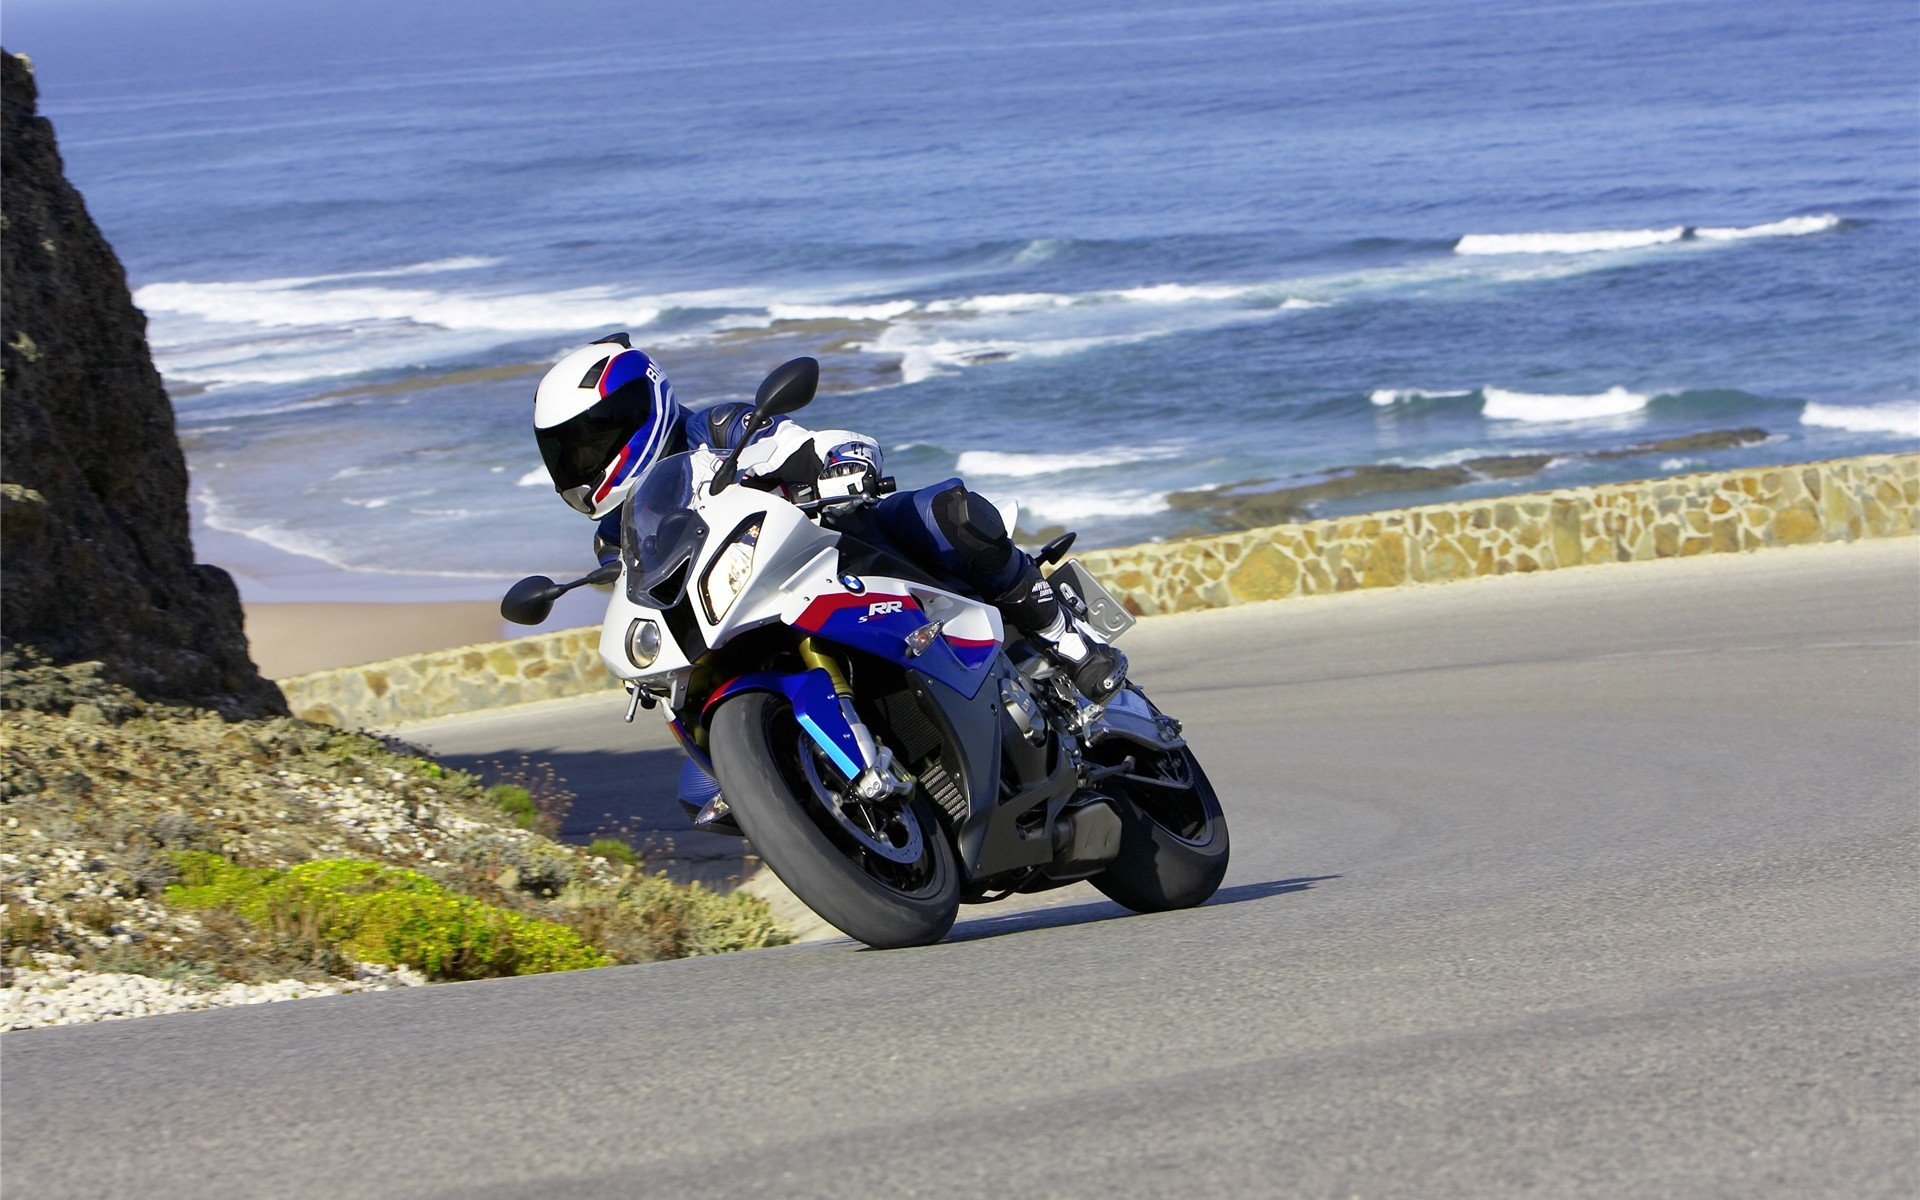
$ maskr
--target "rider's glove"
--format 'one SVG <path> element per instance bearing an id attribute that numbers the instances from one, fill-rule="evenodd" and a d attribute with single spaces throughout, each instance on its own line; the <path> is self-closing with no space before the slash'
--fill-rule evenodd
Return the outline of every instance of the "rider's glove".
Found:
<path id="1" fill-rule="evenodd" d="M 856 503 L 878 494 L 880 476 L 879 454 L 876 446 L 862 442 L 845 442 L 831 448 L 824 457 L 816 485 L 817 495 L 827 508 Z"/>

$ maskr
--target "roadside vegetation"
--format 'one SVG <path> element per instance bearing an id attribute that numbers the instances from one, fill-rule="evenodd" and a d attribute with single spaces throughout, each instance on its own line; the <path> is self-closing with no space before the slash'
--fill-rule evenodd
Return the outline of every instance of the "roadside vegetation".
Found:
<path id="1" fill-rule="evenodd" d="M 199 1006 L 210 996 L 256 999 L 631 963 L 776 945 L 788 940 L 762 900 L 651 875 L 627 843 L 606 837 L 583 849 L 552 840 L 570 801 L 551 774 L 525 763 L 491 784 L 379 739 L 287 718 L 230 722 L 209 711 L 153 704 L 100 681 L 87 666 L 54 668 L 9 657 L 0 676 L 0 975 L 0 1028 L 121 1014 L 78 1014 L 55 993 L 77 996 L 100 977 L 141 977 L 124 1006 L 135 1012 Z"/>

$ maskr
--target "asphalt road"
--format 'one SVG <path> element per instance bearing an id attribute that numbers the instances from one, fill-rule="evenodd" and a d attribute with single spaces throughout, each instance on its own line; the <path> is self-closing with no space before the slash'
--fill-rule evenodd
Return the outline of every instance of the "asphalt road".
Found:
<path id="1" fill-rule="evenodd" d="M 1636 566 L 1276 605 L 1146 622 L 1130 638 L 1138 678 L 1187 723 L 1233 819 L 1235 866 L 1215 903 L 1191 912 L 1131 918 L 1081 885 L 1030 911 L 970 910 L 946 945 L 882 954 L 832 942 L 719 958 L 7 1034 L 0 1099 L 8 1196 L 1489 1196 L 1909 1196 L 1920 1193 L 1920 984 L 1916 780 L 1920 780 L 1920 540 Z M 626 754 L 617 714 L 566 743 L 582 756 Z M 499 722 L 501 747 L 538 748 L 540 710 Z"/>

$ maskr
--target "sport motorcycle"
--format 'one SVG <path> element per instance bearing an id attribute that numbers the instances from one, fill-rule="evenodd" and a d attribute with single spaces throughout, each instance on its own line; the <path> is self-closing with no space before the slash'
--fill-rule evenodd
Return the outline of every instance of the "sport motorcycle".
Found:
<path id="1" fill-rule="evenodd" d="M 776 369 L 759 388 L 745 435 L 729 454 L 701 448 L 665 457 L 647 469 L 623 510 L 619 558 L 570 583 L 535 575 L 516 584 L 501 603 L 502 616 L 525 625 L 543 622 L 558 597 L 582 585 L 612 585 L 598 653 L 629 693 L 628 721 L 642 708 L 658 709 L 687 756 L 677 793 L 697 829 L 745 836 L 765 863 L 813 911 L 847 935 L 878 949 L 929 944 L 948 933 L 960 906 L 1087 881 L 1124 907 L 1144 913 L 1200 905 L 1215 892 L 1229 864 L 1229 834 L 1218 798 L 1176 721 L 1131 681 L 1104 703 L 1090 703 L 1042 651 L 1005 626 L 997 609 L 922 570 L 886 544 L 867 512 L 893 484 L 881 479 L 873 495 L 823 499 L 806 488 L 741 477 L 740 451 L 775 418 L 804 408 L 817 388 L 818 364 L 803 357 Z M 1035 553 L 1058 594 L 1095 638 L 1112 642 L 1134 619 L 1078 560 L 1064 560 L 1075 536 L 1068 532 Z"/>

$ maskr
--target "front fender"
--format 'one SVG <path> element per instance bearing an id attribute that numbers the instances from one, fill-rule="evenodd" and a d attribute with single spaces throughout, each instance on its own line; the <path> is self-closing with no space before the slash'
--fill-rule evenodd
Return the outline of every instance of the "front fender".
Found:
<path id="1" fill-rule="evenodd" d="M 871 765 L 861 748 L 827 672 L 817 667 L 798 673 L 756 672 L 736 677 L 723 684 L 710 695 L 702 709 L 703 723 L 720 703 L 732 697 L 749 692 L 767 692 L 783 696 L 791 703 L 797 722 L 850 780 Z"/>

